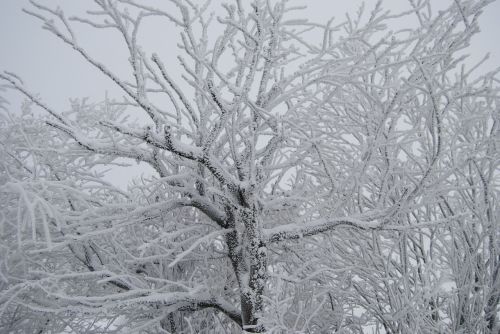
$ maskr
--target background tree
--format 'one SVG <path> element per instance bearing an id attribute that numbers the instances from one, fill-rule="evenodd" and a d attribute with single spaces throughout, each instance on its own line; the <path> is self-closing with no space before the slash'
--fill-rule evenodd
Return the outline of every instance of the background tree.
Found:
<path id="1" fill-rule="evenodd" d="M 225 15 L 216 19 L 222 32 L 214 39 L 209 30 L 208 5 L 199 6 L 189 1 L 169 1 L 176 11 L 130 0 L 97 0 L 87 16 L 67 18 L 62 11 L 34 2 L 27 13 L 42 21 L 43 27 L 67 44 L 124 92 L 123 101 L 107 98 L 101 102 L 73 99 L 68 111 L 56 111 L 31 92 L 18 77 L 7 71 L 0 74 L 3 83 L 28 98 L 20 115 L 5 112 L 2 121 L 2 234 L 1 330 L 23 333 L 69 330 L 82 333 L 121 332 L 277 332 L 319 332 L 360 333 L 371 329 L 379 333 L 498 332 L 499 271 L 498 176 L 498 95 L 496 72 L 480 76 L 465 67 L 463 52 L 478 29 L 478 14 L 491 1 L 455 1 L 434 16 L 429 1 L 410 1 L 410 10 L 396 15 L 382 9 L 380 1 L 366 13 L 363 7 L 345 22 L 318 24 L 292 18 L 296 8 L 283 1 L 236 2 L 224 5 Z M 164 19 L 181 29 L 179 66 L 184 70 L 183 83 L 175 82 L 162 58 L 140 47 L 140 26 L 153 17 Z M 93 57 L 77 38 L 76 24 L 118 32 L 127 49 L 131 73 L 115 73 Z M 137 179 L 125 190 L 106 181 L 106 169 L 135 162 L 149 166 L 154 173 Z M 387 23 L 415 18 L 417 27 L 388 32 Z"/>

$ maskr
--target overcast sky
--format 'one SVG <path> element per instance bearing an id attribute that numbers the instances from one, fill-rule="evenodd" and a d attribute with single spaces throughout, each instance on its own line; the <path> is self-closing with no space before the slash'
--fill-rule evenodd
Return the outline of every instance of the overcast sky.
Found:
<path id="1" fill-rule="evenodd" d="M 57 109 L 68 108 L 68 98 L 90 97 L 92 101 L 98 101 L 103 99 L 107 90 L 111 96 L 119 98 L 122 94 L 112 82 L 85 62 L 77 53 L 48 32 L 42 29 L 40 21 L 22 12 L 21 8 L 31 8 L 27 0 L 0 0 L 0 71 L 7 70 L 19 75 L 31 91 L 39 94 L 45 102 Z M 130 69 L 127 63 L 127 52 L 115 32 L 100 30 L 96 33 L 93 29 L 79 25 L 78 35 L 82 44 L 89 47 L 91 54 L 121 75 L 126 75 Z M 471 59 L 477 61 L 488 52 L 492 55 L 483 68 L 484 72 L 500 66 L 500 0 L 487 7 L 480 21 L 481 33 L 475 36 L 470 49 Z M 148 52 L 158 52 L 175 76 L 181 74 L 174 50 L 178 41 L 178 31 L 169 24 L 159 25 L 150 20 L 140 38 Z M 346 12 L 354 13 L 361 4 L 361 0 L 293 0 L 294 4 L 307 4 L 308 8 L 303 11 L 304 18 L 318 22 L 325 22 L 333 16 L 337 18 L 337 22 L 343 21 Z M 95 9 L 95 4 L 90 0 L 39 0 L 47 6 L 60 5 L 69 16 L 87 9 Z M 385 0 L 382 7 L 398 12 L 408 7 L 408 0 Z M 432 4 L 437 8 L 453 3 L 453 0 L 432 0 Z M 6 97 L 13 101 L 12 109 L 16 110 L 21 98 L 8 93 Z M 371 9 L 375 4 L 375 0 L 365 1 L 367 9 Z M 212 0 L 213 8 L 220 8 L 221 0 Z M 152 2 L 165 3 L 165 0 L 151 0 Z M 191 0 L 200 4 L 202 0 Z M 398 24 L 411 24 L 405 21 Z"/>
<path id="2" fill-rule="evenodd" d="M 96 99 L 104 96 L 104 91 L 112 86 L 101 74 L 97 73 L 73 51 L 52 35 L 41 28 L 41 23 L 34 18 L 23 13 L 20 9 L 30 7 L 27 0 L 0 0 L 0 70 L 8 70 L 20 75 L 31 90 L 39 93 L 45 101 L 61 106 L 67 102 L 68 97 L 77 97 L 90 96 Z M 500 65 L 500 1 L 496 1 L 487 8 L 480 22 L 482 32 L 475 37 L 470 51 L 475 60 L 488 52 L 492 54 L 484 69 L 492 69 Z M 111 33 L 100 31 L 98 36 L 89 29 L 80 32 L 81 39 L 89 45 L 92 43 L 92 54 L 105 63 L 110 63 L 110 67 L 119 69 L 126 66 L 127 59 L 121 51 L 124 43 L 119 44 Z M 333 15 L 340 20 L 345 17 L 345 12 L 353 12 L 360 6 L 361 0 L 293 0 L 298 4 L 307 4 L 308 8 L 303 14 L 312 21 L 325 22 Z M 144 41 L 152 48 L 157 46 L 159 50 L 172 50 L 178 41 L 176 30 L 164 25 L 156 29 L 152 26 L 147 31 L 153 31 L 152 36 L 143 36 Z M 93 0 L 42 0 L 41 3 L 53 6 L 60 3 L 62 8 L 70 15 L 75 12 L 94 7 Z M 383 2 L 385 8 L 397 11 L 409 5 L 407 0 L 387 0 Z M 453 0 L 431 0 L 437 7 L 454 1 Z M 373 7 L 376 1 L 365 1 L 367 8 Z M 176 57 L 171 57 L 173 67 L 177 67 Z M 214 7 L 225 1 L 212 0 Z M 169 57 L 169 52 L 163 52 L 163 56 Z"/>

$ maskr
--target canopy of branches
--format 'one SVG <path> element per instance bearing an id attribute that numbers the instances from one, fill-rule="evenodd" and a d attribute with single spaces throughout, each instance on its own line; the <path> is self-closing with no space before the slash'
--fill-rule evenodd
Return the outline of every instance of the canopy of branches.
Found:
<path id="1" fill-rule="evenodd" d="M 466 51 L 490 0 L 449 0 L 445 9 L 434 13 L 429 0 L 409 0 L 407 12 L 394 13 L 373 2 L 353 15 L 321 24 L 298 18 L 302 10 L 287 1 L 231 1 L 211 15 L 212 5 L 185 0 L 156 1 L 95 0 L 83 16 L 67 17 L 62 9 L 50 7 L 50 1 L 32 2 L 25 12 L 100 73 L 123 94 L 101 100 L 73 99 L 64 111 L 49 105 L 20 78 L 9 71 L 0 72 L 0 90 L 14 90 L 26 99 L 19 111 L 0 99 L 0 333 L 236 333 L 240 332 L 303 333 L 499 333 L 500 235 L 499 179 L 500 110 L 497 72 L 479 73 L 479 64 L 467 64 Z M 103 64 L 80 39 L 90 29 L 109 32 L 125 47 L 128 69 L 112 71 L 113 64 Z M 178 62 L 165 62 L 161 55 L 141 46 L 141 37 L 147 31 L 179 52 Z M 135 163 L 149 170 L 126 185 L 109 181 L 109 175 Z M 178 40 L 164 41 L 158 31 L 141 30 L 146 23 L 160 20 L 180 32 Z M 395 21 L 405 29 L 390 30 Z"/>

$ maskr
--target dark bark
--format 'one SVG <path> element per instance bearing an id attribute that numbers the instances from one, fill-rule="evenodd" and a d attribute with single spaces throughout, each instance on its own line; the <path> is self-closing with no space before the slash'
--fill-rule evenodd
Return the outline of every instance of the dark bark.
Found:
<path id="1" fill-rule="evenodd" d="M 263 302 L 262 298 L 267 276 L 267 255 L 265 249 L 265 245 L 258 234 L 258 223 L 256 213 L 254 208 L 243 208 L 235 211 L 228 209 L 226 210 L 228 219 L 225 226 L 234 230 L 226 235 L 226 241 L 228 248 L 228 254 L 239 286 L 240 296 L 241 318 L 242 327 L 246 332 L 253 333 L 259 333 L 264 332 L 263 326 L 258 324 L 260 314 L 262 311 Z M 245 233 L 239 233 L 237 228 L 244 228 Z"/>

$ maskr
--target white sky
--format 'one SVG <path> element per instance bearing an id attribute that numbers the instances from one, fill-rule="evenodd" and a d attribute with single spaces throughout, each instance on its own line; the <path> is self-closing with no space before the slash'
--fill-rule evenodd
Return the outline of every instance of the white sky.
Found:
<path id="1" fill-rule="evenodd" d="M 53 103 L 59 106 L 65 105 L 69 97 L 80 97 L 89 96 L 98 99 L 104 96 L 104 91 L 113 85 L 83 61 L 77 54 L 48 32 L 42 29 L 39 21 L 21 12 L 22 7 L 29 8 L 28 0 L 0 0 L 0 71 L 7 70 L 20 75 L 31 90 L 40 94 L 46 102 Z M 498 36 L 500 28 L 500 1 L 496 1 L 487 8 L 480 21 L 481 33 L 475 36 L 470 51 L 474 59 L 479 59 L 488 52 L 492 53 L 490 59 L 485 66 L 485 70 L 500 66 L 500 40 Z M 303 14 L 312 21 L 325 22 L 333 16 L 343 20 L 345 12 L 354 13 L 362 1 L 358 0 L 293 0 L 297 4 L 307 4 L 308 8 Z M 127 58 L 121 52 L 123 45 L 117 44 L 112 34 L 101 30 L 97 36 L 94 32 L 90 41 L 85 40 L 86 34 L 79 34 L 82 40 L 92 45 L 92 53 L 105 63 L 111 63 L 110 67 L 119 68 L 126 65 Z M 171 59 L 173 67 L 178 68 L 175 58 L 161 53 L 162 49 L 171 51 L 179 40 L 174 30 L 165 25 L 156 30 L 151 26 L 154 36 L 143 36 L 145 44 L 156 45 L 161 55 Z M 51 6 L 59 4 L 69 14 L 76 11 L 88 8 L 95 8 L 92 0 L 40 0 L 41 3 Z M 397 12 L 409 5 L 407 0 L 384 0 L 383 7 Z M 453 0 L 432 0 L 433 5 L 437 7 L 453 2 Z M 374 7 L 376 0 L 365 1 L 367 8 Z M 214 7 L 226 1 L 212 0 Z M 83 29 L 82 32 L 90 32 L 90 29 Z M 166 1 L 155 0 L 158 4 Z M 164 63 L 169 64 L 168 58 Z"/>
<path id="2" fill-rule="evenodd" d="M 57 109 L 68 108 L 68 98 L 90 97 L 92 101 L 102 100 L 107 90 L 110 96 L 118 98 L 124 94 L 115 85 L 83 60 L 77 53 L 41 27 L 41 22 L 21 11 L 22 8 L 31 8 L 27 0 L 0 0 L 0 71 L 6 70 L 18 74 L 24 81 L 29 90 L 39 94 L 45 102 Z M 82 44 L 89 47 L 90 54 L 120 74 L 129 72 L 126 51 L 123 44 L 112 31 L 97 30 L 77 24 L 81 29 L 77 30 Z M 476 35 L 470 48 L 471 60 L 477 61 L 488 52 L 492 55 L 483 68 L 484 72 L 500 66 L 500 0 L 488 6 L 480 19 L 481 33 Z M 141 36 L 145 49 L 150 52 L 156 51 L 162 58 L 174 77 L 178 77 L 181 72 L 176 57 L 175 47 L 179 40 L 177 30 L 170 24 L 157 25 L 153 20 L 145 28 Z M 362 0 L 294 0 L 293 3 L 298 5 L 307 4 L 308 8 L 303 12 L 304 18 L 318 22 L 325 22 L 333 16 L 337 18 L 337 22 L 344 20 L 346 12 L 355 13 Z M 52 7 L 60 5 L 68 16 L 89 9 L 96 8 L 92 0 L 38 0 L 43 4 Z M 408 0 L 384 0 L 383 7 L 395 12 L 408 8 Z M 455 0 L 431 0 L 435 8 L 447 6 Z M 12 109 L 16 109 L 20 100 L 11 93 L 5 96 L 13 101 Z M 368 11 L 375 5 L 376 0 L 364 1 Z M 212 7 L 219 8 L 221 3 L 231 1 L 212 0 Z M 154 3 L 165 3 L 165 0 L 150 0 Z M 202 0 L 191 0 L 201 4 Z M 400 22 L 401 26 L 408 22 Z"/>

